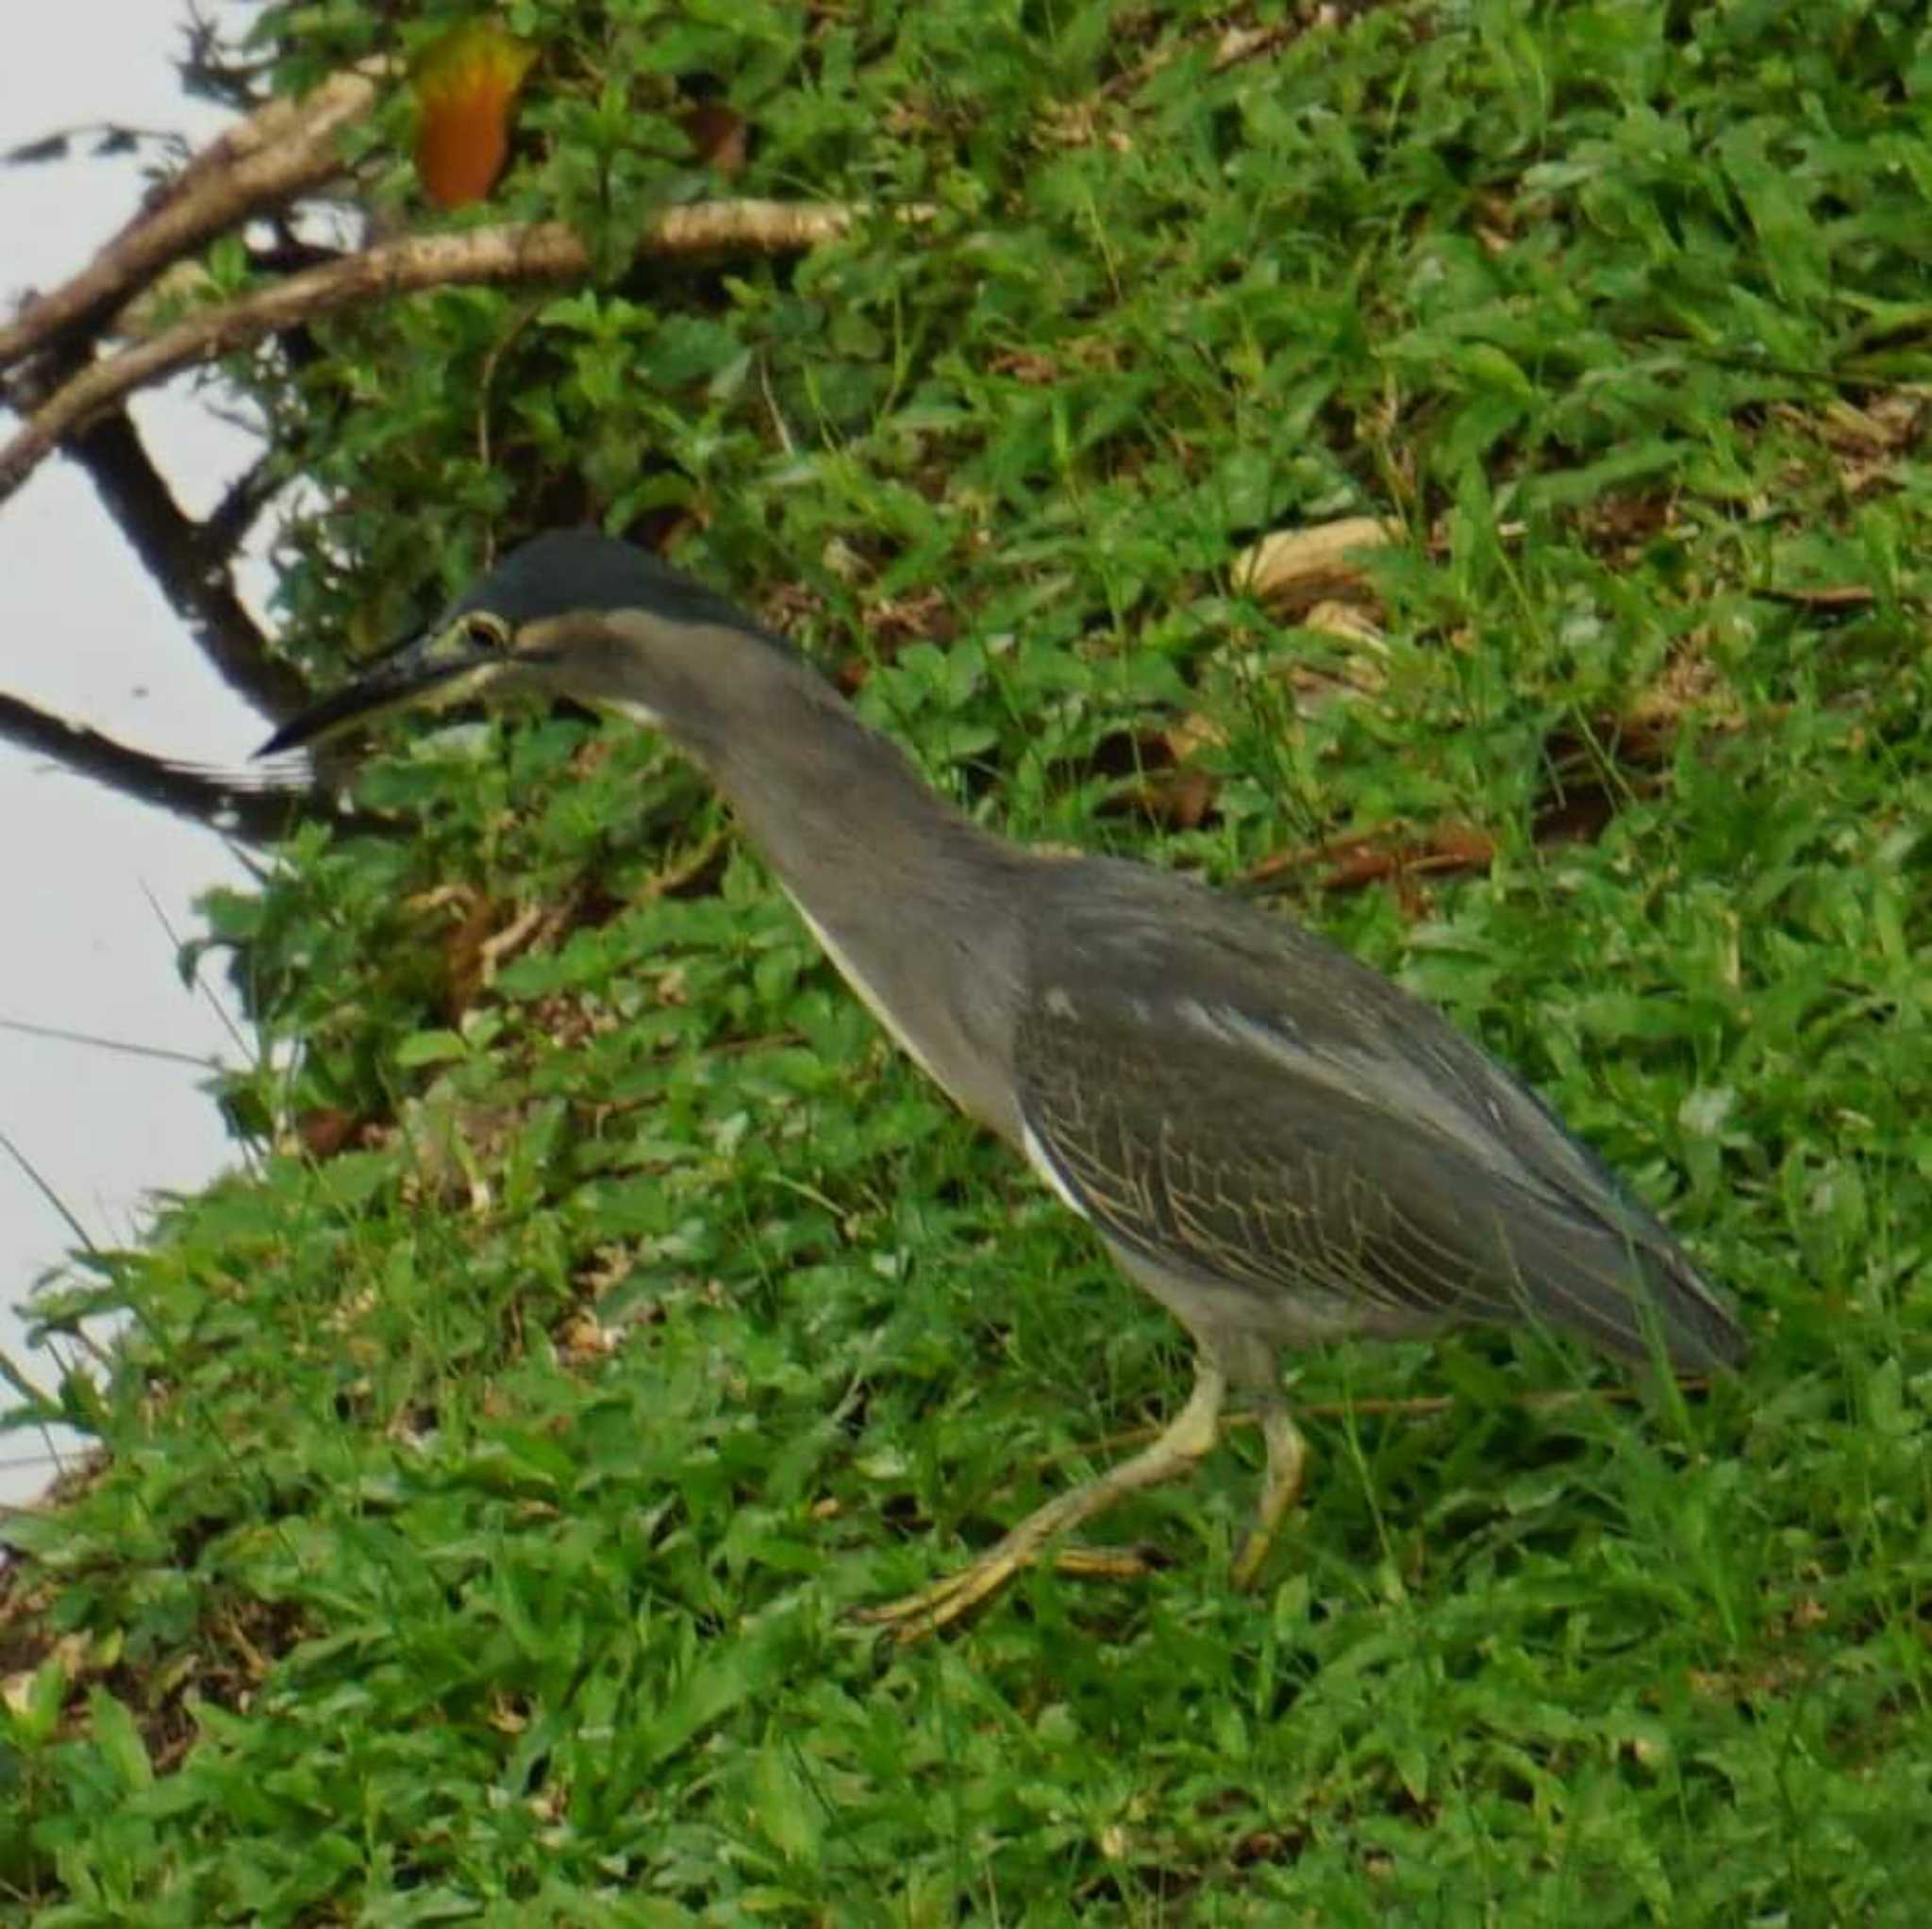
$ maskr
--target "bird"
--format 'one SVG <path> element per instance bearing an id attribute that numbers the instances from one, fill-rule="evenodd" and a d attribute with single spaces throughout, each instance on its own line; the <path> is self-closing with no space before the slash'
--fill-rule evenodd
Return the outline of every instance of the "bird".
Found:
<path id="1" fill-rule="evenodd" d="M 1235 1585 L 1251 1586 L 1304 1484 L 1307 1452 L 1282 1389 L 1283 1351 L 1346 1338 L 1430 1337 L 1474 1323 L 1556 1328 L 1619 1358 L 1696 1372 L 1742 1365 L 1749 1344 L 1734 1311 L 1665 1227 L 1525 1083 L 1420 998 L 1287 917 L 1165 868 L 1108 856 L 1029 849 L 985 827 L 933 790 L 896 743 L 872 728 L 791 643 L 652 553 L 592 529 L 558 529 L 516 546 L 426 629 L 275 732 L 258 756 L 313 745 L 394 709 L 516 696 L 571 700 L 660 733 L 705 773 L 829 960 L 891 1039 L 965 1114 L 1006 1142 L 1193 1339 L 1194 1379 L 1184 1404 L 1148 1446 L 1045 1503 L 962 1569 L 862 1617 L 909 1641 L 955 1624 L 1036 1562 L 1083 1563 L 1063 1538 L 1127 1495 L 1191 1472 L 1215 1443 L 1230 1391 L 1253 1405 L 1266 1450 L 1258 1505 L 1231 1567 Z M 1131 1571 L 1131 1562 L 1091 1550 L 1089 1571 Z"/>

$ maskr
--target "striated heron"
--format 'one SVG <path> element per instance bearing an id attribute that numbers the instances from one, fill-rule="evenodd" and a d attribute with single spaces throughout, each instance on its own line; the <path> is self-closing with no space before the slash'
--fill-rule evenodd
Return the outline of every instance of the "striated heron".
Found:
<path id="1" fill-rule="evenodd" d="M 1040 1509 L 956 1575 L 870 1615 L 909 1638 L 957 1620 L 1071 1530 L 1129 1493 L 1189 1472 L 1212 1444 L 1230 1386 L 1257 1405 L 1267 1457 L 1257 1517 L 1236 1561 L 1236 1581 L 1250 1582 L 1302 1483 L 1306 1449 L 1280 1390 L 1280 1349 L 1344 1336 L 1413 1337 L 1477 1322 L 1536 1322 L 1570 1331 L 1610 1354 L 1701 1370 L 1743 1359 L 1743 1333 L 1672 1236 L 1518 1079 L 1424 1005 L 1323 940 L 1180 876 L 1130 861 L 1032 853 L 982 829 L 943 800 L 790 648 L 717 595 L 628 544 L 582 531 L 551 533 L 523 545 L 447 611 L 440 624 L 275 733 L 263 755 L 310 742 L 391 708 L 524 691 L 574 699 L 663 731 L 708 773 L 831 960 L 893 1039 L 971 1116 L 1007 1140 L 1194 1338 L 1197 1372 L 1190 1399 L 1152 1445 Z"/>

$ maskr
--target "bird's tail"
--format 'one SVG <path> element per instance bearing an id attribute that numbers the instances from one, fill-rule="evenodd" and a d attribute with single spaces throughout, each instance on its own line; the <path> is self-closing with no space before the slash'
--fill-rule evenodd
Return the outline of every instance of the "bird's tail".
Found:
<path id="1" fill-rule="evenodd" d="M 1512 1217 L 1507 1242 L 1531 1309 L 1614 1355 L 1637 1361 L 1661 1355 L 1679 1370 L 1698 1372 L 1742 1366 L 1751 1349 L 1743 1328 L 1719 1293 L 1706 1281 L 1666 1229 L 1633 1204 L 1622 1224 L 1545 1212 Z"/>

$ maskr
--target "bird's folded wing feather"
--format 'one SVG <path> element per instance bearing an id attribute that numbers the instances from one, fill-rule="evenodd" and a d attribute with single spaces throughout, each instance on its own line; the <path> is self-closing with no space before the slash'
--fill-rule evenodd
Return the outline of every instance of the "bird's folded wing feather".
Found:
<path id="1" fill-rule="evenodd" d="M 1652 1323 L 1669 1353 L 1692 1365 L 1738 1355 L 1738 1331 L 1665 1229 L 1517 1082 L 1427 1007 L 1322 941 L 1249 908 L 1192 891 L 1181 904 L 1197 914 L 1184 932 L 1155 920 L 1071 918 L 1036 958 L 1015 1051 L 1025 1129 L 1058 1182 L 1110 1238 L 1156 1264 L 1308 1306 L 1321 1325 L 1390 1331 L 1462 1320 L 1543 1318 L 1625 1355 L 1645 1355 Z"/>

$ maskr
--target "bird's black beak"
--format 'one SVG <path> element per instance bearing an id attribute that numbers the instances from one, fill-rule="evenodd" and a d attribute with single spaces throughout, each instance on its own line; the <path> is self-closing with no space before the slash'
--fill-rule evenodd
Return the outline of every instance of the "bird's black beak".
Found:
<path id="1" fill-rule="evenodd" d="M 503 654 L 475 642 L 459 624 L 411 639 L 377 659 L 364 675 L 279 726 L 254 755 L 261 758 L 322 741 L 394 710 L 456 703 L 475 694 L 507 667 Z"/>

